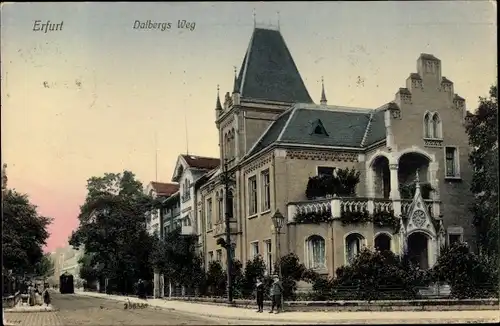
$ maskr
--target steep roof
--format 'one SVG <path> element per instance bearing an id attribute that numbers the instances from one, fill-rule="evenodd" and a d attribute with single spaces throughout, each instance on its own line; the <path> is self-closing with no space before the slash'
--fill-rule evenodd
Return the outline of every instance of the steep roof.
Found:
<path id="1" fill-rule="evenodd" d="M 372 110 L 334 106 L 321 106 L 313 104 L 296 104 L 276 119 L 270 126 L 250 151 L 248 156 L 252 156 L 274 143 L 280 143 L 306 145 L 313 145 L 357 148 L 362 149 L 385 139 L 386 135 L 383 110 Z"/>
<path id="2" fill-rule="evenodd" d="M 179 190 L 179 185 L 175 183 L 170 183 L 154 182 L 154 181 L 150 183 L 152 187 L 158 196 L 169 196 L 173 194 Z"/>
<path id="3" fill-rule="evenodd" d="M 280 32 L 276 30 L 259 28 L 255 28 L 252 35 L 248 49 L 246 53 L 236 82 L 235 89 L 239 90 L 242 97 L 246 98 L 295 103 L 296 102 L 309 103 L 313 103 L 292 57 Z"/>
<path id="4" fill-rule="evenodd" d="M 188 155 L 182 155 L 182 157 L 189 166 L 190 168 L 206 170 L 210 170 L 215 168 L 219 166 L 220 164 L 220 159 L 218 158 L 204 157 L 200 156 Z"/>

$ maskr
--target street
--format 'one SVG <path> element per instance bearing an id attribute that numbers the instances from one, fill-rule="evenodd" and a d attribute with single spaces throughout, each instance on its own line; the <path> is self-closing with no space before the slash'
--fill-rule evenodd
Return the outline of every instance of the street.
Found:
<path id="1" fill-rule="evenodd" d="M 125 310 L 122 302 L 98 298 L 67 294 L 63 295 L 52 292 L 52 304 L 58 311 L 51 312 L 5 313 L 5 319 L 10 324 L 25 326 L 51 326 L 122 325 L 201 325 L 229 324 L 223 323 L 219 320 L 211 320 L 207 318 L 191 316 L 172 311 L 164 310 L 157 308 L 149 308 Z"/>

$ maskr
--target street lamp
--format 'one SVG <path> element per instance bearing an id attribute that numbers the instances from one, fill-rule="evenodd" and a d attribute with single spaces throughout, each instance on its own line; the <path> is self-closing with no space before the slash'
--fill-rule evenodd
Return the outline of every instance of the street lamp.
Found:
<path id="1" fill-rule="evenodd" d="M 278 209 L 275 213 L 271 218 L 274 226 L 275 232 L 276 254 L 276 264 L 278 271 L 278 276 L 280 281 L 282 282 L 282 275 L 280 258 L 281 258 L 280 242 L 280 238 L 281 230 L 284 224 L 285 218 Z M 281 299 L 281 309 L 284 310 L 284 303 L 283 294 L 282 292 Z"/>

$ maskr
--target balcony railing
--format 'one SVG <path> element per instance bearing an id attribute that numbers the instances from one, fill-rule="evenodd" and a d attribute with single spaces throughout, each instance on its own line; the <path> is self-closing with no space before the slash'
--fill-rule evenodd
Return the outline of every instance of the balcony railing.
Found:
<path id="1" fill-rule="evenodd" d="M 225 234 L 226 230 L 226 226 L 224 221 L 220 222 L 219 222 L 214 225 L 214 234 L 213 232 L 214 237 L 217 237 Z M 236 219 L 231 219 L 230 222 L 230 233 L 233 234 L 238 232 Z"/>
<path id="2" fill-rule="evenodd" d="M 311 213 L 326 214 L 330 215 L 332 219 L 340 218 L 343 212 L 359 212 L 366 211 L 370 214 L 382 211 L 390 212 L 393 211 L 395 216 L 400 216 L 408 214 L 413 199 L 401 199 L 397 200 L 385 199 L 376 199 L 356 197 L 352 198 L 347 198 L 335 197 L 333 198 L 296 202 L 288 204 L 288 223 L 294 222 L 294 219 L 297 214 L 304 214 Z M 425 205 L 430 215 L 435 218 L 439 218 L 440 214 L 440 201 L 425 199 Z"/>

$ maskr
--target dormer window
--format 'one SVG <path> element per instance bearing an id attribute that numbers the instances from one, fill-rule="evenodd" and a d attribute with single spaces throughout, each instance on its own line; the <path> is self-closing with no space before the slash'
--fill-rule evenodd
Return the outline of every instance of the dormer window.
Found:
<path id="1" fill-rule="evenodd" d="M 328 137 L 328 134 L 320 119 L 315 119 L 311 124 L 311 134 Z"/>

